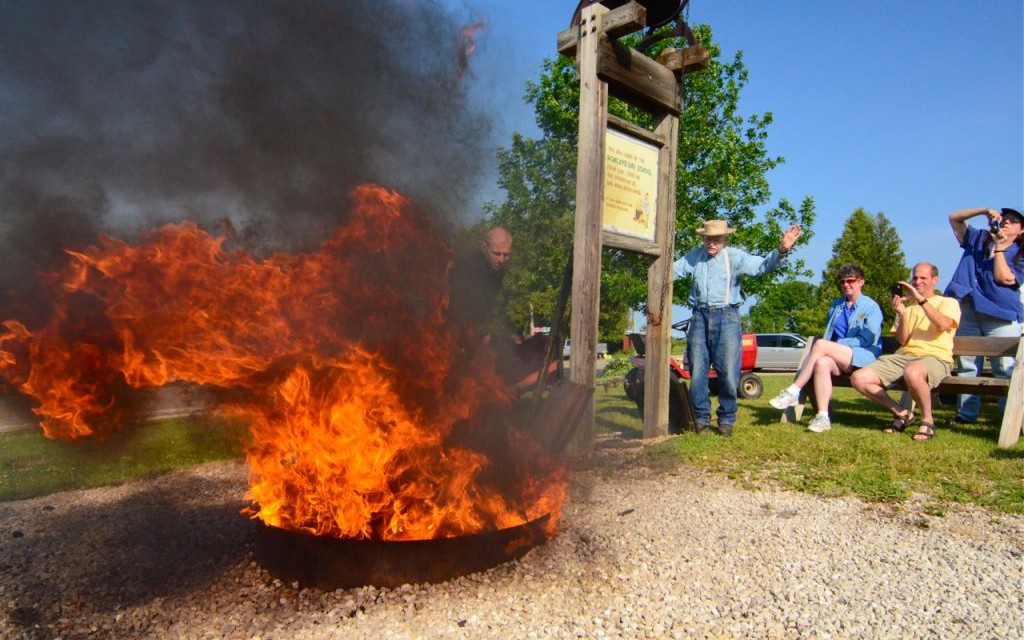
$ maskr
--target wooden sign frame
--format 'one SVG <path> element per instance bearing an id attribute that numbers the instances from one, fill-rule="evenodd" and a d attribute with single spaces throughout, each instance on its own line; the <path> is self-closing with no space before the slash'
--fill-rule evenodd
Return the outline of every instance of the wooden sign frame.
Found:
<path id="1" fill-rule="evenodd" d="M 610 10 L 597 2 L 583 8 L 579 24 L 559 34 L 557 46 L 560 54 L 576 58 L 580 85 L 579 127 L 573 261 L 572 304 L 570 327 L 573 344 L 569 367 L 569 380 L 586 388 L 594 388 L 602 246 L 610 246 L 638 252 L 648 257 L 647 343 L 644 402 L 644 437 L 653 437 L 668 434 L 669 362 L 676 197 L 676 175 L 679 117 L 683 105 L 682 75 L 707 67 L 708 53 L 695 45 L 681 52 L 668 48 L 655 60 L 615 40 L 643 28 L 646 23 L 646 10 L 634 1 Z M 657 161 L 643 160 L 653 170 L 655 196 L 646 233 L 623 233 L 622 225 L 604 225 L 605 181 L 609 136 L 622 136 L 656 150 Z M 595 444 L 593 400 L 577 423 L 567 454 L 577 456 L 590 454 Z M 609 95 L 649 112 L 653 125 L 651 131 L 608 114 Z M 621 209 L 631 205 L 623 195 L 619 197 Z M 629 176 L 623 176 L 626 192 L 630 191 Z"/>

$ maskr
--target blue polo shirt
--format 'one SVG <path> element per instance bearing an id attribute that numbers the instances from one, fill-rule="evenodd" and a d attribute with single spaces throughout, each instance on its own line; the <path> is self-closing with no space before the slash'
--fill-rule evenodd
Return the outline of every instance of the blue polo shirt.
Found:
<path id="1" fill-rule="evenodd" d="M 831 338 L 830 339 L 837 341 L 841 339 L 846 338 L 849 326 L 849 320 L 853 312 L 853 308 L 844 303 L 840 308 L 839 312 L 836 316 Z"/>

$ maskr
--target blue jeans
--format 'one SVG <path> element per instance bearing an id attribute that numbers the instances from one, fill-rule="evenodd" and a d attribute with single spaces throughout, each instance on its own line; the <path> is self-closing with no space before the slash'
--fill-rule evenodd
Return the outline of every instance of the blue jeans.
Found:
<path id="1" fill-rule="evenodd" d="M 961 304 L 961 319 L 956 332 L 956 336 L 980 336 L 1017 337 L 1021 336 L 1021 325 L 1014 321 L 1008 321 L 993 317 L 976 311 L 968 300 Z M 963 394 L 957 397 L 958 416 L 971 421 L 977 421 L 980 411 L 981 400 L 979 395 Z M 977 376 L 984 363 L 984 357 L 968 357 L 958 356 L 955 372 L 962 376 Z M 1008 357 L 990 359 L 993 377 L 1009 379 L 1015 359 Z M 1000 412 L 1004 411 L 1005 397 L 999 399 Z"/>
<path id="2" fill-rule="evenodd" d="M 719 427 L 731 427 L 736 422 L 738 384 L 741 371 L 742 332 L 738 307 L 725 307 L 718 309 L 694 309 L 687 337 L 687 351 L 691 374 L 690 394 L 697 424 L 709 425 L 711 420 L 711 405 L 708 378 L 710 366 L 714 366 L 719 382 L 719 405 L 717 411 Z"/>

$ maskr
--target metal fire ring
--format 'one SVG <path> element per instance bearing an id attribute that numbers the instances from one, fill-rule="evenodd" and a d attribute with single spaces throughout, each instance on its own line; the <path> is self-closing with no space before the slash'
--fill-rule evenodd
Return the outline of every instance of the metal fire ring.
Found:
<path id="1" fill-rule="evenodd" d="M 343 539 L 287 530 L 259 523 L 255 543 L 255 556 L 258 563 L 282 581 L 325 590 L 365 586 L 394 587 L 409 583 L 435 583 L 491 568 L 518 558 L 547 539 L 544 528 L 549 519 L 549 514 L 512 528 L 452 538 L 409 541 L 386 541 Z"/>

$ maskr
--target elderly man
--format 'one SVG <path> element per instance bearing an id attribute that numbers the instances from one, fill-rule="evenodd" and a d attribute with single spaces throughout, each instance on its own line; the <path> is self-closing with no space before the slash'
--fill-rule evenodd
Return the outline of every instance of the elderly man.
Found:
<path id="1" fill-rule="evenodd" d="M 902 281 L 898 284 L 907 291 L 908 296 L 893 295 L 890 302 L 896 314 L 895 336 L 902 346 L 894 354 L 884 355 L 851 375 L 851 385 L 864 395 L 892 412 L 895 418 L 885 433 L 902 432 L 916 421 L 912 411 L 895 402 L 887 393 L 886 387 L 902 377 L 910 394 L 921 410 L 921 425 L 912 438 L 919 441 L 930 440 L 935 436 L 931 391 L 950 373 L 953 363 L 953 338 L 961 316 L 960 307 L 955 299 L 935 294 L 938 277 L 938 268 L 928 263 L 918 263 L 913 269 L 912 284 Z M 912 298 L 916 304 L 908 306 L 904 302 Z"/>
<path id="2" fill-rule="evenodd" d="M 775 269 L 801 235 L 801 228 L 794 224 L 783 234 L 778 248 L 766 257 L 752 255 L 740 249 L 727 246 L 728 236 L 736 231 L 724 220 L 709 220 L 696 232 L 703 237 L 703 245 L 690 251 L 675 263 L 676 277 L 692 276 L 689 303 L 693 312 L 687 338 L 687 351 L 691 372 L 691 395 L 698 432 L 708 428 L 711 418 L 711 405 L 708 378 L 710 367 L 714 365 L 719 381 L 718 434 L 731 437 L 736 420 L 738 383 L 741 369 L 742 333 L 739 308 L 743 301 L 740 286 L 740 277 L 759 275 Z"/>
<path id="3" fill-rule="evenodd" d="M 808 431 L 820 433 L 830 430 L 831 426 L 828 410 L 832 394 L 832 378 L 843 373 L 848 373 L 875 360 L 881 352 L 881 328 L 883 315 L 878 303 L 861 292 L 865 283 L 863 272 L 857 264 L 845 264 L 837 272 L 837 285 L 842 295 L 832 301 L 827 317 L 825 329 L 822 338 L 815 341 L 807 358 L 792 384 L 768 402 L 775 408 L 784 409 L 798 405 L 800 392 L 813 377 L 817 414 L 807 427 Z"/>

